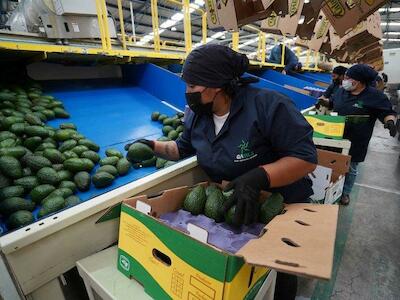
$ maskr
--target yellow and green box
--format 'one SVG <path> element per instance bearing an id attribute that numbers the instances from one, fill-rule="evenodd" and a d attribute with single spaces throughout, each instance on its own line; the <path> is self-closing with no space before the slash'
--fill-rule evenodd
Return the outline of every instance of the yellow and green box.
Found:
<path id="1" fill-rule="evenodd" d="M 108 210 L 97 222 L 102 222 L 120 217 L 117 267 L 125 275 L 138 281 L 149 295 L 155 299 L 206 299 L 215 300 L 242 299 L 253 299 L 260 289 L 271 268 L 279 271 L 321 279 L 330 279 L 332 269 L 338 210 L 336 205 L 295 204 L 285 205 L 285 213 L 276 217 L 266 225 L 261 235 L 249 241 L 234 254 L 227 252 L 208 243 L 208 234 L 206 230 L 189 223 L 186 231 L 181 231 L 166 224 L 159 217 L 166 213 L 174 212 L 180 209 L 190 188 L 186 186 L 163 191 L 155 196 L 142 195 L 129 198 Z M 319 251 L 315 252 L 316 243 Z"/>
<path id="2" fill-rule="evenodd" d="M 313 128 L 314 130 L 314 137 L 321 138 L 342 139 L 344 133 L 346 117 L 342 116 L 316 115 L 305 115 L 306 119 Z"/>
<path id="3" fill-rule="evenodd" d="M 247 264 L 242 257 L 229 254 L 215 247 L 203 243 L 182 232 L 175 230 L 153 217 L 143 213 L 133 207 L 136 197 L 124 202 L 121 206 L 118 252 L 118 269 L 128 277 L 132 277 L 144 286 L 145 291 L 155 299 L 254 299 L 269 271 L 266 267 L 258 267 Z M 164 193 L 162 201 L 159 197 L 156 206 L 159 211 L 168 210 L 178 198 L 168 199 L 172 196 Z M 174 197 L 180 196 L 179 200 L 183 201 L 185 193 L 173 193 Z M 153 207 L 151 211 L 157 215 L 157 209 Z"/>

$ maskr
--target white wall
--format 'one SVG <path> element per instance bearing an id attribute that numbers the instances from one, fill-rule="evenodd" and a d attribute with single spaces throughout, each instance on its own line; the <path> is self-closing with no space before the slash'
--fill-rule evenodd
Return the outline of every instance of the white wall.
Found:
<path id="1" fill-rule="evenodd" d="M 388 76 L 388 83 L 391 84 L 400 84 L 400 48 L 395 48 L 397 49 L 386 49 L 383 51 L 384 61 L 384 68 L 383 72 L 387 74 Z"/>

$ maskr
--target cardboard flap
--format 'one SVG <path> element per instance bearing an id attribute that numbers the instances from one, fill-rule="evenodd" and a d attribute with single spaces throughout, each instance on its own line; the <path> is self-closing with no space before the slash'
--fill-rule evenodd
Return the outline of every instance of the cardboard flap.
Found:
<path id="1" fill-rule="evenodd" d="M 136 207 L 136 203 L 138 200 L 145 203 L 149 204 L 151 207 L 151 216 L 157 217 L 165 213 L 175 211 L 181 208 L 182 203 L 185 198 L 189 188 L 187 186 L 178 188 L 166 190 L 161 194 L 154 197 L 149 198 L 146 196 L 142 196 L 134 197 L 123 202 L 127 204 L 133 207 Z M 165 200 L 166 198 L 169 199 L 167 203 Z"/>
<path id="2" fill-rule="evenodd" d="M 265 266 L 279 271 L 324 279 L 330 279 L 333 263 L 334 246 L 335 242 L 338 211 L 338 205 L 294 204 L 286 205 L 286 212 L 274 218 L 266 227 L 267 231 L 262 237 L 250 241 L 238 251 L 237 255 L 242 255 L 246 262 L 254 265 Z"/>
<path id="3" fill-rule="evenodd" d="M 346 174 L 349 170 L 351 158 L 351 156 L 333 152 L 325 150 L 317 149 L 318 159 L 318 165 L 321 165 L 325 167 L 333 169 L 332 170 L 332 181 L 334 182 L 338 179 L 340 175 L 342 175 Z"/>

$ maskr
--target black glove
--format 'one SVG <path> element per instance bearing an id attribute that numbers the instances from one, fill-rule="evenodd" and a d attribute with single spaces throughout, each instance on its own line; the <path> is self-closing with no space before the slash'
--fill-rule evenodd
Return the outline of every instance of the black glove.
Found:
<path id="1" fill-rule="evenodd" d="M 126 144 L 124 147 L 125 150 L 128 151 L 130 146 L 135 143 L 140 143 L 144 144 L 148 146 L 153 150 L 154 150 L 154 145 L 155 145 L 154 141 L 145 139 L 138 139 L 131 143 Z"/>
<path id="2" fill-rule="evenodd" d="M 270 185 L 269 177 L 266 171 L 261 167 L 257 167 L 242 175 L 229 183 L 225 189 L 226 192 L 234 188 L 234 192 L 230 198 L 224 203 L 223 210 L 225 214 L 230 208 L 236 204 L 236 208 L 233 220 L 234 225 L 240 226 L 243 223 L 247 225 L 257 221 L 259 213 L 259 198 L 261 190 L 267 190 Z"/>
<path id="3" fill-rule="evenodd" d="M 389 131 L 391 136 L 394 137 L 395 137 L 397 133 L 397 129 L 395 124 L 393 120 L 389 120 L 384 124 L 384 128 L 388 129 Z"/>
<path id="4" fill-rule="evenodd" d="M 318 100 L 316 104 L 316 108 L 319 109 L 321 106 L 329 108 L 330 104 L 330 101 L 322 98 L 318 98 Z"/>

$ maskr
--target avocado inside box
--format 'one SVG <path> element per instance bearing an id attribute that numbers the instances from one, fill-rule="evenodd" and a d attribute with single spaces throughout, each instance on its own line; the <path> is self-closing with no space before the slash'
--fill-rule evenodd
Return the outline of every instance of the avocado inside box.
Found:
<path id="1" fill-rule="evenodd" d="M 190 212 L 180 209 L 180 210 L 163 214 L 158 218 L 173 228 L 174 228 L 189 234 L 187 228 L 188 224 L 193 224 L 207 231 L 208 235 L 207 242 L 212 245 L 218 248 L 231 253 L 234 254 L 248 242 L 249 240 L 258 238 L 266 224 L 258 223 L 248 226 L 243 225 L 239 228 L 233 227 L 225 223 L 217 223 L 213 220 L 203 215 L 194 216 Z"/>

